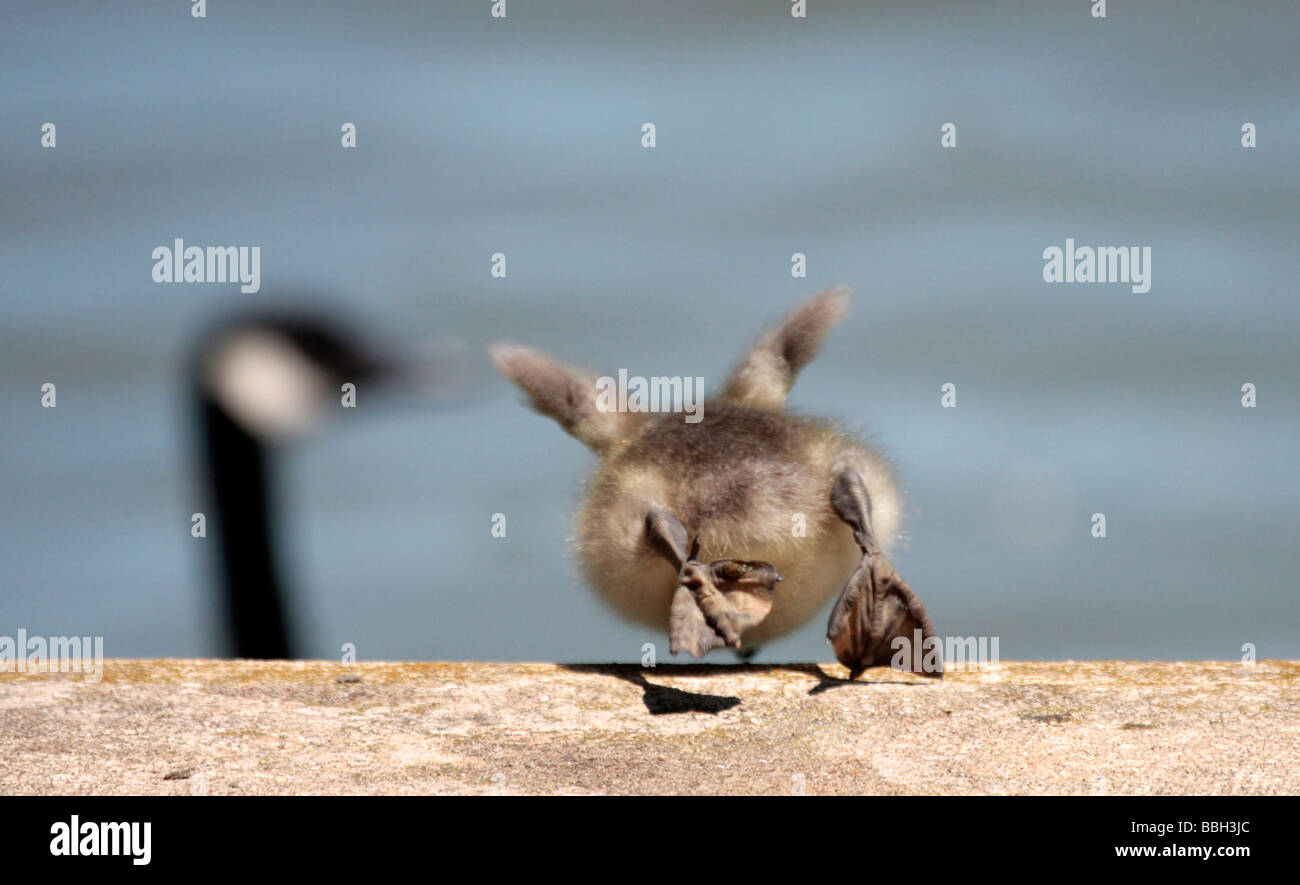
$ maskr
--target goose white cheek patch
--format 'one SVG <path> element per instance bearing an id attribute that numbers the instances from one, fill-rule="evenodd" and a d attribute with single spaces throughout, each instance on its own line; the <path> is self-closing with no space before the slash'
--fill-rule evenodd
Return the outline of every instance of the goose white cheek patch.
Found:
<path id="1" fill-rule="evenodd" d="M 311 427 L 329 391 L 329 382 L 323 373 L 310 362 L 282 335 L 264 330 L 237 332 L 216 347 L 206 373 L 208 387 L 231 415 L 251 433 L 273 440 L 281 440 L 300 434 Z"/>

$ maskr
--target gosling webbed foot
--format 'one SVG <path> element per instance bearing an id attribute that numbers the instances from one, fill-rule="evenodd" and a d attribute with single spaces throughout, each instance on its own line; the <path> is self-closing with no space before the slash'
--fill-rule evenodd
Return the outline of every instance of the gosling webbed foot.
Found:
<path id="1" fill-rule="evenodd" d="M 726 559 L 703 563 L 698 560 L 699 540 L 694 540 L 687 551 L 687 534 L 684 527 L 668 512 L 656 509 L 647 514 L 646 529 L 651 546 L 678 568 L 678 581 L 671 606 L 669 620 L 670 650 L 673 655 L 684 649 L 697 659 L 715 648 L 728 646 L 739 650 L 744 632 L 761 622 L 771 610 L 775 585 L 782 579 L 773 566 L 764 562 Z"/>
<path id="2" fill-rule="evenodd" d="M 674 655 L 683 648 L 697 658 L 716 648 L 727 646 L 739 650 L 744 632 L 762 621 L 771 610 L 775 585 L 782 579 L 770 564 L 755 561 L 717 560 L 706 565 L 692 558 L 683 565 L 670 613 L 670 650 Z"/>
<path id="3" fill-rule="evenodd" d="M 838 516 L 849 524 L 863 553 L 859 564 L 848 580 L 829 618 L 827 635 L 841 664 L 848 668 L 852 680 L 871 666 L 890 665 L 900 653 L 907 662 L 906 669 L 928 676 L 942 677 L 942 655 L 932 652 L 934 629 L 919 599 L 881 550 L 871 530 L 871 503 L 865 486 L 855 470 L 843 470 L 836 476 L 830 501 Z M 894 643 L 900 636 L 906 643 Z M 919 637 L 920 648 L 913 647 Z"/>

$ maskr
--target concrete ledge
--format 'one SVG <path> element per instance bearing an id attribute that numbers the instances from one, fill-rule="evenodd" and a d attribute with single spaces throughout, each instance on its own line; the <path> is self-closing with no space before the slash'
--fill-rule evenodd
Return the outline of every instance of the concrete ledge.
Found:
<path id="1" fill-rule="evenodd" d="M 1036 793 L 1071 794 L 1300 794 L 1300 662 L 1218 663 L 1063 662 L 1003 664 L 988 672 L 950 674 L 940 682 L 878 669 L 849 684 L 838 665 L 635 666 L 516 663 L 363 663 L 184 660 L 108 660 L 101 683 L 87 683 L 81 674 L 0 674 L 0 792 L 11 794 L 443 794 Z"/>

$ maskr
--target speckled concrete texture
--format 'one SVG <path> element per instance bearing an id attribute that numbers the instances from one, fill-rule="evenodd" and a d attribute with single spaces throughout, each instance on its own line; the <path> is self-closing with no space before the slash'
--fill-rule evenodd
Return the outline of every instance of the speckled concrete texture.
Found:
<path id="1" fill-rule="evenodd" d="M 1056 794 L 1300 794 L 1300 662 L 1216 663 L 1071 662 L 1003 663 L 982 671 L 952 673 L 937 681 L 876 668 L 851 684 L 839 664 L 693 666 L 569 665 L 538 663 L 360 663 L 181 660 L 109 660 L 98 684 L 77 675 L 0 673 L 0 792 L 8 794 Z"/>

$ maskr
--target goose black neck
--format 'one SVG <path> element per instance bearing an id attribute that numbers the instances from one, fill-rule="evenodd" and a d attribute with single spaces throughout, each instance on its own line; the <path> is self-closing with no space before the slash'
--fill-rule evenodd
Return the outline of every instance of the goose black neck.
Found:
<path id="1" fill-rule="evenodd" d="M 293 658 L 293 647 L 273 545 L 272 495 L 269 472 L 270 455 L 264 445 L 241 427 L 206 393 L 200 395 L 201 420 L 210 497 L 215 506 L 215 530 L 220 548 L 220 565 L 225 612 L 233 653 L 240 658 Z"/>

